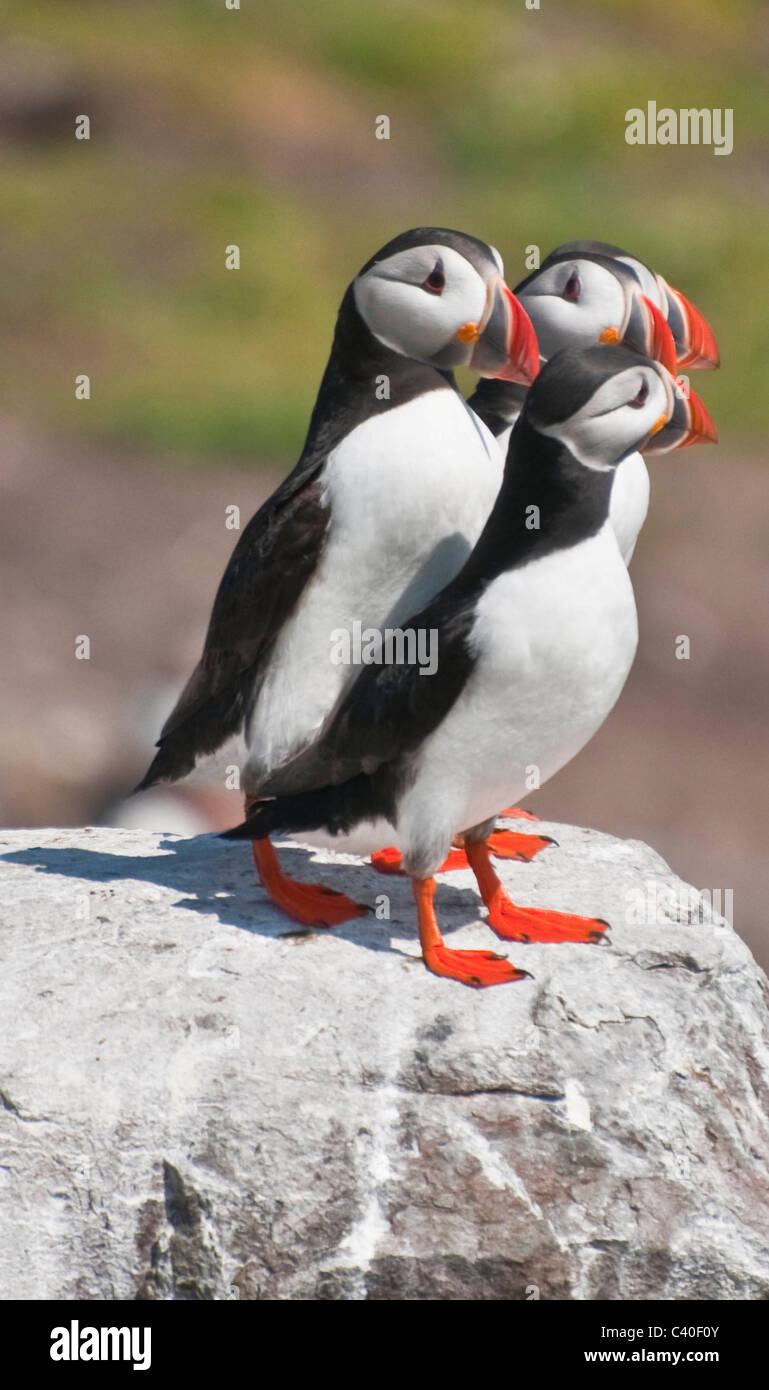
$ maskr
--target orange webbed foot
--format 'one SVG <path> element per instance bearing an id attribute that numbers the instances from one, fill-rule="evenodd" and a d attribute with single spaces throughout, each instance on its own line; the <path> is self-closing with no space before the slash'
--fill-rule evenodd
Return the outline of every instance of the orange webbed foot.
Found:
<path id="1" fill-rule="evenodd" d="M 553 846 L 557 847 L 557 842 L 551 837 L 528 833 L 522 833 L 505 830 L 493 831 L 487 841 L 490 849 L 496 857 L 524 862 L 530 862 L 541 852 Z"/>
<path id="2" fill-rule="evenodd" d="M 352 899 L 343 893 L 320 884 L 308 884 L 285 878 L 286 891 L 276 893 L 273 888 L 267 890 L 272 901 L 303 925 L 327 928 L 339 925 L 346 921 L 371 914 L 369 907 Z"/>
<path id="3" fill-rule="evenodd" d="M 568 942 L 593 943 L 600 941 L 609 924 L 600 919 L 541 909 L 517 907 L 508 896 L 491 863 L 488 844 L 484 841 L 468 843 L 467 851 L 470 863 L 477 880 L 482 899 L 488 910 L 488 923 L 503 940 L 559 943 Z"/>
<path id="4" fill-rule="evenodd" d="M 370 859 L 372 867 L 378 872 L 384 874 L 403 874 L 401 851 L 394 847 L 387 847 L 371 854 Z"/>
<path id="5" fill-rule="evenodd" d="M 531 813 L 516 807 L 508 807 L 499 813 L 501 817 L 511 819 L 523 819 L 533 822 L 537 822 L 539 818 Z"/>
<path id="6" fill-rule="evenodd" d="M 453 979 L 475 988 L 480 988 L 530 977 L 528 972 L 516 969 L 507 958 L 490 951 L 452 949 L 442 943 L 424 949 L 423 958 L 427 967 L 432 973 Z"/>
<path id="7" fill-rule="evenodd" d="M 557 844 L 555 840 L 550 837 L 504 830 L 492 832 L 486 842 L 495 856 L 520 862 L 531 862 L 541 851 Z M 470 868 L 466 851 L 460 847 L 454 847 L 438 870 L 440 873 Z"/>
<path id="8" fill-rule="evenodd" d="M 309 884 L 290 879 L 282 873 L 274 848 L 268 838 L 252 842 L 253 854 L 260 880 L 271 901 L 293 919 L 303 925 L 324 928 L 335 926 L 349 920 L 369 914 L 370 910 L 366 905 L 356 902 L 343 893 L 320 884 Z"/>
<path id="9" fill-rule="evenodd" d="M 425 964 L 432 973 L 478 988 L 515 981 L 527 977 L 528 973 L 517 969 L 504 957 L 489 951 L 451 949 L 445 945 L 436 920 L 433 903 L 436 886 L 435 878 L 415 879 L 411 881 L 417 908 L 421 947 Z"/>
<path id="10" fill-rule="evenodd" d="M 609 925 L 605 920 L 556 911 L 518 907 L 500 887 L 487 904 L 488 910 L 488 923 L 499 937 L 505 940 L 524 942 L 559 943 L 568 942 L 594 944 L 602 939 Z"/>

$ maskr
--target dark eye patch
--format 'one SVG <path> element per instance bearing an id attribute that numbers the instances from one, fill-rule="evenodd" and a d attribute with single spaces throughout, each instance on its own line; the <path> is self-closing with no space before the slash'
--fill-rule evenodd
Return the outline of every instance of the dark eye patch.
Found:
<path id="1" fill-rule="evenodd" d="M 648 398 L 649 392 L 649 388 L 648 381 L 644 377 L 642 384 L 633 400 L 629 402 L 630 406 L 634 408 L 641 408 L 645 403 Z"/>
<path id="2" fill-rule="evenodd" d="M 571 273 L 561 293 L 561 297 L 568 302 L 578 302 L 581 294 L 581 281 L 578 270 L 575 268 Z"/>

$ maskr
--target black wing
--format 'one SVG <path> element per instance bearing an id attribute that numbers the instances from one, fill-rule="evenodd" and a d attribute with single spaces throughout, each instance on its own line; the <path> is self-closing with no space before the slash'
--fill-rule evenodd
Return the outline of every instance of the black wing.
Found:
<path id="1" fill-rule="evenodd" d="M 333 712 L 320 738 L 309 748 L 271 774 L 262 789 L 266 797 L 278 797 L 345 782 L 360 774 L 371 775 L 416 748 L 444 719 L 463 688 L 474 663 L 468 639 L 474 620 L 474 605 L 469 598 L 458 601 L 456 593 L 446 589 L 407 624 L 409 628 L 433 631 L 437 645 L 437 668 L 433 674 L 421 674 L 417 663 L 363 666 L 361 674 Z"/>
<path id="2" fill-rule="evenodd" d="M 318 475 L 326 458 L 304 459 L 252 518 L 238 542 L 219 585 L 201 659 L 162 730 L 155 759 L 136 790 L 144 790 L 160 780 L 175 780 L 192 770 L 198 756 L 213 752 L 241 728 L 253 702 L 261 669 L 277 635 L 294 608 L 304 588 L 315 569 L 326 538 L 329 518 Z"/>
<path id="3" fill-rule="evenodd" d="M 367 666 L 329 721 L 325 732 L 313 746 L 272 774 L 262 790 L 266 798 L 256 803 L 245 822 L 225 834 L 228 839 L 259 839 L 276 831 L 297 833 L 323 826 L 333 834 L 346 834 L 362 821 L 396 817 L 399 790 L 408 774 L 402 759 L 441 723 L 462 690 L 474 662 L 468 639 L 473 624 L 474 606 L 468 601 L 457 602 L 456 593 L 445 591 L 409 625 L 425 624 L 437 628 L 439 645 L 438 667 L 434 675 L 420 675 L 418 665 Z"/>
<path id="4" fill-rule="evenodd" d="M 520 412 L 526 396 L 526 388 L 518 384 L 494 378 L 482 378 L 478 383 L 474 392 L 467 400 L 467 404 L 489 429 L 496 438 L 513 424 Z"/>

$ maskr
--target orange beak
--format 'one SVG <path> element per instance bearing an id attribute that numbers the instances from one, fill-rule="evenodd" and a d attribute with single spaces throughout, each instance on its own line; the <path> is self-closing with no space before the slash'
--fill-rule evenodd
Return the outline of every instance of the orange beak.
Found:
<path id="1" fill-rule="evenodd" d="M 484 320 L 480 325 L 469 365 L 481 375 L 519 383 L 528 387 L 539 371 L 539 350 L 536 335 L 531 321 L 523 306 L 500 275 L 490 284 L 490 295 Z M 470 337 L 467 324 L 459 331 Z"/>
<path id="2" fill-rule="evenodd" d="M 675 377 L 677 369 L 676 345 L 673 334 L 665 316 L 647 296 L 643 294 L 638 286 L 634 285 L 627 295 L 627 319 L 619 340 L 632 349 L 660 363 Z M 606 330 L 601 336 L 601 341 L 611 341 Z"/>
<path id="3" fill-rule="evenodd" d="M 642 295 L 643 302 L 647 310 L 650 321 L 650 343 L 648 355 L 661 363 L 675 376 L 677 369 L 677 358 L 675 342 L 670 328 L 664 316 L 651 300 Z"/>
<path id="4" fill-rule="evenodd" d="M 536 333 L 528 314 L 512 291 L 505 284 L 503 293 L 509 305 L 510 313 L 510 323 L 508 347 L 509 366 L 499 374 L 502 379 L 530 385 L 538 374 L 540 367 L 540 357 Z"/>
<path id="5" fill-rule="evenodd" d="M 715 443 L 718 439 L 716 428 L 703 402 L 695 392 L 690 390 L 688 399 L 686 403 L 689 408 L 689 423 L 685 434 L 678 447 L 689 447 L 696 444 Z"/>
<path id="6" fill-rule="evenodd" d="M 704 317 L 682 293 L 666 285 L 670 307 L 669 320 L 675 338 L 678 355 L 679 369 L 714 369 L 720 365 L 719 351 L 712 330 Z"/>
<path id="7" fill-rule="evenodd" d="M 690 390 L 688 396 L 683 396 L 673 380 L 674 402 L 671 416 L 666 423 L 664 417 L 653 426 L 646 444 L 640 447 L 643 454 L 658 454 L 699 444 L 717 442 L 717 431 L 705 406 L 695 392 Z"/>

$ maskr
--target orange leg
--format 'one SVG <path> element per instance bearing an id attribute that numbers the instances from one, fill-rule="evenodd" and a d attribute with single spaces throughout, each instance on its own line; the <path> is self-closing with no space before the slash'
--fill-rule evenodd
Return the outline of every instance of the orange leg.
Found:
<path id="1" fill-rule="evenodd" d="M 417 908 L 420 938 L 425 965 L 432 972 L 477 988 L 513 981 L 528 977 L 528 972 L 517 970 L 505 957 L 492 952 L 473 950 L 452 950 L 445 945 L 436 920 L 433 902 L 436 886 L 434 878 L 411 880 Z"/>
<path id="2" fill-rule="evenodd" d="M 526 942 L 597 942 L 609 926 L 604 920 L 560 912 L 516 906 L 507 895 L 490 861 L 489 849 L 485 841 L 466 845 L 468 859 L 476 877 L 481 895 L 489 913 L 488 920 L 491 927 L 502 939 Z"/>
<path id="3" fill-rule="evenodd" d="M 369 910 L 365 905 L 358 903 L 341 893 L 322 885 L 307 884 L 290 879 L 283 874 L 274 848 L 269 838 L 252 841 L 254 861 L 263 887 L 271 900 L 293 919 L 307 926 L 326 927 L 337 925 L 347 920 L 369 914 Z"/>
<path id="4" fill-rule="evenodd" d="M 486 842 L 497 857 L 530 863 L 539 852 L 558 843 L 551 837 L 501 830 L 492 833 Z M 403 872 L 401 852 L 395 847 L 389 847 L 371 854 L 371 864 L 379 873 L 398 874 Z M 437 872 L 441 873 L 468 868 L 468 860 L 464 848 L 457 842 Z"/>

